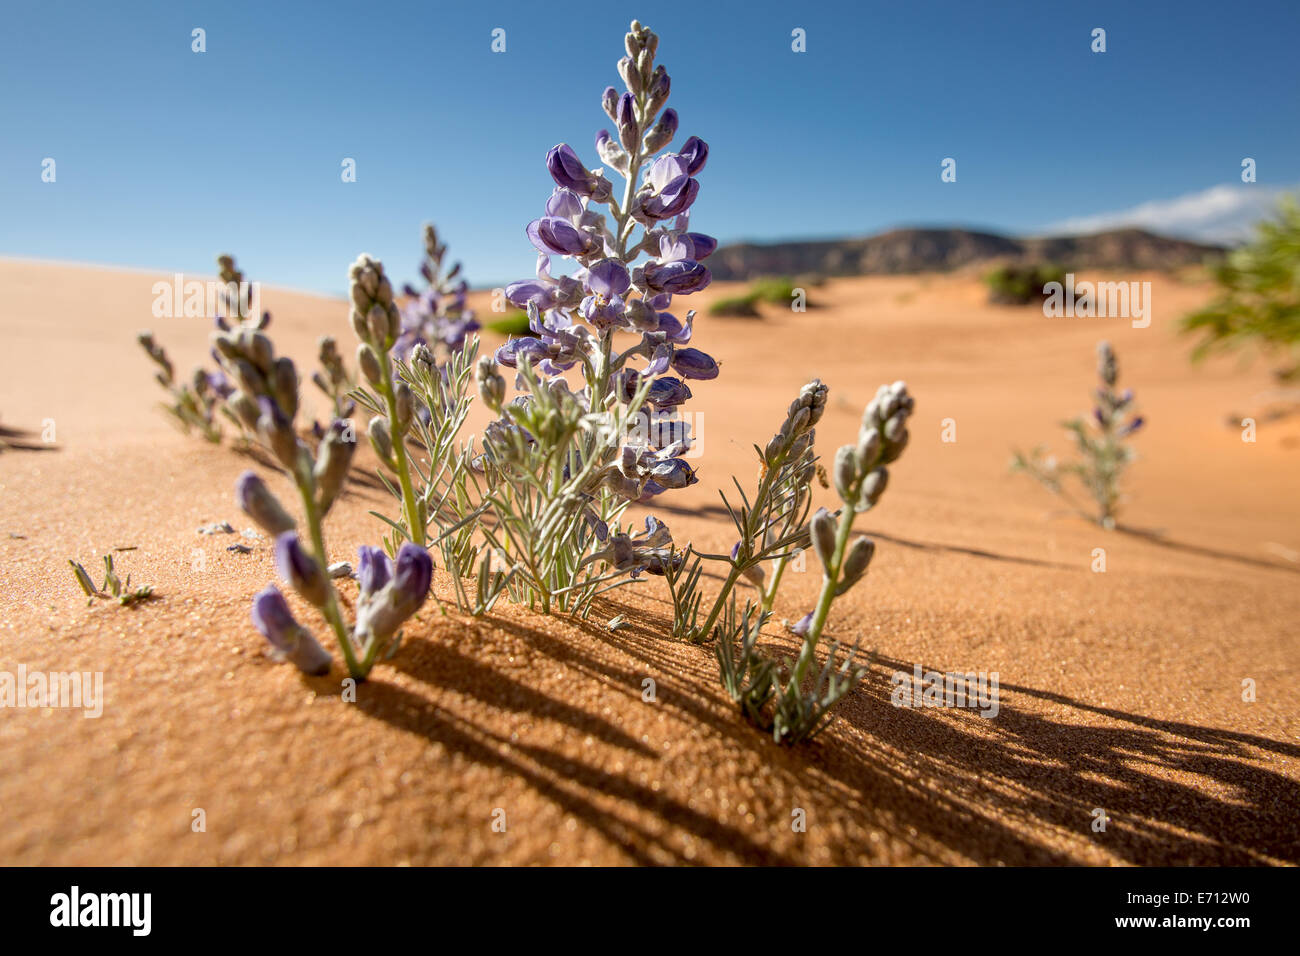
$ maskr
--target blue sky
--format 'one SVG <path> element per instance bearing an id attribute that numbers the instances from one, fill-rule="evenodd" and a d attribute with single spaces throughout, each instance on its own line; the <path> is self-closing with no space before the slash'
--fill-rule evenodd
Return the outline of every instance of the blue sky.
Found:
<path id="1" fill-rule="evenodd" d="M 683 137 L 697 133 L 712 146 L 691 224 L 724 240 L 861 235 L 899 224 L 957 224 L 1023 233 L 1109 214 L 1237 183 L 1243 156 L 1256 158 L 1261 191 L 1300 182 L 1300 76 L 1294 68 L 1300 5 L 1294 2 L 930 2 L 446 3 L 56 2 L 8 4 L 0 52 L 0 254 L 210 273 L 217 252 L 233 251 L 251 278 L 295 288 L 341 293 L 350 261 L 362 250 L 382 257 L 398 277 L 414 275 L 423 221 L 435 220 L 474 285 L 492 285 L 531 273 L 534 255 L 522 231 L 551 191 L 543 160 L 548 147 L 567 140 L 594 166 L 593 134 L 609 123 L 598 105 L 602 89 L 614 83 L 626 24 L 637 16 L 661 35 L 659 59 L 669 70 Z M 1092 28 L 1107 29 L 1107 53 L 1090 52 Z M 957 159 L 957 183 L 940 182 L 940 161 Z M 339 180 L 343 157 L 357 160 L 357 183 Z M 791 29 L 807 31 L 807 53 L 791 52 Z M 194 27 L 206 29 L 207 53 L 190 52 Z M 490 52 L 491 30 L 506 29 L 506 53 Z M 57 161 L 57 182 L 40 181 L 45 156 Z"/>

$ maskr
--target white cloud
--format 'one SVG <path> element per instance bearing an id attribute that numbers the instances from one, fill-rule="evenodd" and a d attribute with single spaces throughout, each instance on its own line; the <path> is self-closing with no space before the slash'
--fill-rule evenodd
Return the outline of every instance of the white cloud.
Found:
<path id="1" fill-rule="evenodd" d="M 1287 189 L 1243 184 L 1225 184 L 1170 199 L 1149 201 L 1127 209 L 1061 220 L 1045 227 L 1041 232 L 1047 235 L 1069 235 L 1094 233 L 1119 228 L 1136 227 L 1164 235 L 1214 243 L 1232 244 L 1252 238 L 1254 224 L 1271 216 L 1278 200 Z"/>

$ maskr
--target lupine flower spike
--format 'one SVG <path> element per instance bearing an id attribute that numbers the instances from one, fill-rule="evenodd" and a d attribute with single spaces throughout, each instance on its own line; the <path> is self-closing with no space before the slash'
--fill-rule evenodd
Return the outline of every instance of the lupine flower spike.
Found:
<path id="1" fill-rule="evenodd" d="M 1121 499 L 1120 480 L 1123 472 L 1136 456 L 1126 441 L 1144 425 L 1145 418 L 1133 413 L 1134 396 L 1131 390 L 1117 391 L 1118 375 L 1117 358 L 1109 342 L 1101 341 L 1097 348 L 1099 387 L 1094 391 L 1095 403 L 1090 419 L 1075 418 L 1062 424 L 1076 445 L 1077 461 L 1061 464 L 1040 445 L 1027 455 L 1015 450 L 1011 466 L 1013 471 L 1023 471 L 1072 504 L 1079 513 L 1109 530 L 1114 529 Z M 1071 474 L 1077 478 L 1094 502 L 1095 514 L 1078 505 L 1062 485 L 1062 477 Z"/>

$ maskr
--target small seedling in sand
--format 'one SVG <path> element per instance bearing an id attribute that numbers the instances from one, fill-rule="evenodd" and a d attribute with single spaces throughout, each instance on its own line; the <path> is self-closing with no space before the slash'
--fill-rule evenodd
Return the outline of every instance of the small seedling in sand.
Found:
<path id="1" fill-rule="evenodd" d="M 129 573 L 123 582 L 115 572 L 112 555 L 105 555 L 103 559 L 105 567 L 104 582 L 97 588 L 84 567 L 76 561 L 69 559 L 69 563 L 79 585 L 88 598 L 88 606 L 98 599 L 116 600 L 121 606 L 129 606 L 149 600 L 155 596 L 151 585 L 143 585 L 132 589 Z"/>
<path id="2" fill-rule="evenodd" d="M 1069 501 L 1080 514 L 1108 529 L 1114 529 L 1121 495 L 1119 490 L 1121 474 L 1136 455 L 1126 441 L 1145 424 L 1143 417 L 1132 414 L 1133 394 L 1131 390 L 1116 392 L 1118 369 L 1115 353 L 1107 341 L 1098 344 L 1098 370 L 1101 386 L 1095 390 L 1096 405 L 1090 421 L 1078 418 L 1062 423 L 1075 443 L 1080 458 L 1075 462 L 1061 464 L 1040 445 L 1027 455 L 1019 451 L 1014 452 L 1011 469 L 1029 474 L 1054 493 Z M 1095 515 L 1076 503 L 1063 486 L 1062 477 L 1072 474 L 1077 477 L 1093 500 L 1097 509 Z"/>

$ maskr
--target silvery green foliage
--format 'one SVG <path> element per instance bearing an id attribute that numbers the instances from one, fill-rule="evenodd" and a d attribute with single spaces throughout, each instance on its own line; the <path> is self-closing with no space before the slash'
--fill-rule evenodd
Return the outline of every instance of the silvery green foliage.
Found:
<path id="1" fill-rule="evenodd" d="M 764 610 L 769 612 L 786 563 L 791 556 L 808 545 L 807 517 L 811 503 L 811 483 L 817 472 L 817 459 L 814 448 L 815 426 L 825 411 L 828 389 L 819 379 L 805 385 L 789 407 L 779 432 L 761 449 L 755 446 L 763 475 L 752 500 L 733 477 L 739 499 L 736 507 L 723 491 L 721 495 L 739 536 L 729 555 L 698 554 L 693 564 L 702 560 L 725 561 L 729 566 L 727 576 L 703 625 L 694 625 L 693 588 L 684 591 L 683 599 L 675 604 L 679 612 L 692 616 L 690 620 L 675 617 L 674 629 L 687 633 L 697 644 L 715 637 L 715 626 L 732 598 L 732 589 L 743 578 L 758 588 Z"/>
<path id="2" fill-rule="evenodd" d="M 749 515 L 763 505 L 763 514 L 776 514 L 773 521 L 736 521 L 744 531 L 766 530 L 778 562 L 793 548 L 812 547 L 823 568 L 822 589 L 816 606 L 791 628 L 804 639 L 797 660 L 779 667 L 756 650 L 757 630 L 749 603 L 740 621 L 736 620 L 734 595 L 728 595 L 729 586 L 748 569 L 743 556 L 771 559 L 773 555 L 743 538 L 731 555 L 732 572 L 723 591 L 729 602 L 715 633 L 722 685 L 750 720 L 770 730 L 778 743 L 794 744 L 809 739 L 825 726 L 833 707 L 855 686 L 865 670 L 854 667 L 855 648 L 838 662 L 840 642 L 833 642 L 820 669 L 812 676 L 818 646 L 833 603 L 862 579 L 874 554 L 874 543 L 866 536 L 851 540 L 855 517 L 877 505 L 888 483 L 888 466 L 901 455 L 908 441 L 907 423 L 915 404 L 902 381 L 881 387 L 864 412 L 856 442 L 839 448 L 834 463 L 834 485 L 842 506 L 833 513 L 821 507 L 800 529 L 791 529 L 787 519 L 794 512 L 803 523 L 809 509 L 807 498 L 815 464 L 812 429 L 825 406 L 826 391 L 819 381 L 808 384 L 790 408 L 783 426 L 761 454 L 769 468 Z M 794 468 L 785 497 L 766 492 L 766 481 L 774 468 Z M 765 603 L 775 598 L 775 585 L 764 591 L 762 576 L 753 576 Z M 704 626 L 710 635 L 720 611 L 717 607 Z"/>
<path id="3" fill-rule="evenodd" d="M 1114 529 L 1121 497 L 1120 480 L 1123 472 L 1135 457 L 1135 451 L 1125 442 L 1144 425 L 1144 417 L 1132 413 L 1134 395 L 1129 389 L 1117 393 L 1118 367 L 1114 350 L 1108 342 L 1102 341 L 1097 346 L 1099 386 L 1093 393 L 1096 401 L 1091 421 L 1077 418 L 1061 423 L 1075 444 L 1079 459 L 1062 465 L 1040 445 L 1028 454 L 1017 451 L 1013 452 L 1012 470 L 1025 472 L 1071 503 L 1080 514 L 1108 529 Z M 1062 485 L 1062 476 L 1075 475 L 1094 503 L 1096 510 L 1093 514 L 1077 504 Z"/>

